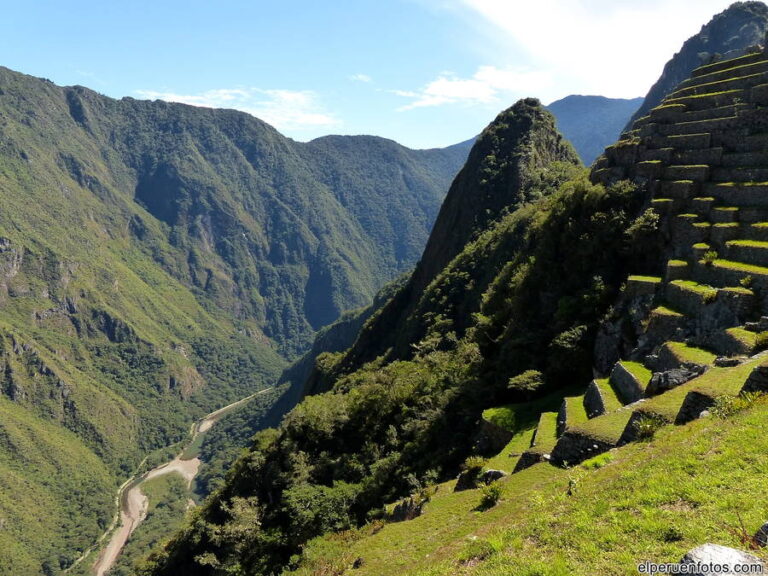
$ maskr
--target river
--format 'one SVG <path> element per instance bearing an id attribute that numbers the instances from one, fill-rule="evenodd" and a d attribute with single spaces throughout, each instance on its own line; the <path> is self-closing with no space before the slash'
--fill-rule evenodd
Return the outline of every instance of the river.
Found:
<path id="1" fill-rule="evenodd" d="M 119 526 L 115 529 L 116 521 L 111 525 L 98 541 L 97 545 L 109 536 L 109 542 L 102 550 L 92 569 L 94 576 L 104 576 L 111 568 L 132 534 L 145 518 L 148 510 L 149 502 L 141 489 L 143 483 L 151 479 L 170 473 L 179 473 L 186 481 L 190 488 L 202 462 L 197 458 L 183 459 L 184 449 L 174 459 L 138 476 L 132 477 L 118 489 L 116 500 L 119 504 Z M 190 429 L 190 444 L 207 431 L 222 417 L 227 413 L 257 396 L 273 389 L 267 388 L 215 411 L 195 422 Z M 72 567 L 76 566 L 90 554 L 92 549 L 84 554 Z"/>

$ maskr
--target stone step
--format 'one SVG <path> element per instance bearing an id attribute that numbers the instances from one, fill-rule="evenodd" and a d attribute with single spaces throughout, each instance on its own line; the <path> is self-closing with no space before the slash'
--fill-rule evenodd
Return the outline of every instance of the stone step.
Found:
<path id="1" fill-rule="evenodd" d="M 740 117 L 736 116 L 699 120 L 669 124 L 647 124 L 641 131 L 641 136 L 653 134 L 659 134 L 664 136 L 706 133 L 711 133 L 719 131 L 731 130 L 739 127 L 743 127 L 744 123 L 740 121 Z"/>
<path id="2" fill-rule="evenodd" d="M 756 352 L 757 342 L 757 334 L 740 327 L 733 327 L 725 330 L 718 334 L 712 343 L 718 354 L 724 356 L 732 356 L 751 355 Z"/>
<path id="3" fill-rule="evenodd" d="M 622 435 L 633 412 L 628 409 L 621 409 L 591 419 L 582 425 L 566 431 L 559 439 L 551 455 L 551 462 L 558 466 L 571 466 L 609 450 L 619 445 Z"/>
<path id="4" fill-rule="evenodd" d="M 660 123 L 675 121 L 684 116 L 688 109 L 685 104 L 663 104 L 650 110 L 649 115 L 650 118 L 653 122 Z"/>
<path id="5" fill-rule="evenodd" d="M 707 221 L 702 221 L 699 215 L 691 213 L 685 213 L 676 215 L 672 223 L 672 244 L 673 252 L 671 256 L 676 259 L 682 259 L 686 260 L 691 257 L 691 246 L 708 241 L 710 236 L 711 223 Z"/>
<path id="6" fill-rule="evenodd" d="M 743 226 L 737 222 L 730 222 L 728 223 L 715 223 L 710 229 L 710 234 L 709 239 L 711 244 L 718 250 L 725 250 L 725 245 L 727 241 L 743 237 Z"/>
<path id="7" fill-rule="evenodd" d="M 690 202 L 690 208 L 692 212 L 698 215 L 703 216 L 709 216 L 713 208 L 716 201 L 714 197 L 694 197 Z"/>
<path id="8" fill-rule="evenodd" d="M 738 261 L 760 266 L 768 267 L 768 241 L 762 241 L 741 239 L 743 240 L 731 240 L 726 242 L 726 251 L 725 255 L 728 260 Z"/>
<path id="9" fill-rule="evenodd" d="M 659 350 L 656 367 L 656 371 L 661 372 L 686 367 L 691 368 L 712 366 L 716 358 L 715 354 L 707 350 L 689 345 L 683 342 L 677 341 L 670 341 L 665 343 Z"/>
<path id="10" fill-rule="evenodd" d="M 664 104 L 684 104 L 688 110 L 695 111 L 710 109 L 709 108 L 727 106 L 746 101 L 751 95 L 751 90 L 740 88 L 716 93 L 677 97 L 665 99 Z"/>
<path id="11" fill-rule="evenodd" d="M 765 55 L 761 52 L 756 52 L 747 54 L 735 58 L 724 60 L 701 66 L 693 70 L 691 76 L 695 78 L 708 75 L 722 71 L 736 68 L 765 60 Z"/>
<path id="12" fill-rule="evenodd" d="M 674 181 L 662 181 L 660 184 L 660 192 L 663 197 L 667 197 L 675 199 L 682 199 L 684 200 L 692 198 L 697 194 L 700 188 L 700 184 L 691 180 L 678 180 Z"/>
<path id="13" fill-rule="evenodd" d="M 587 421 L 588 417 L 584 404 L 584 396 L 568 397 L 564 398 L 558 413 L 557 428 L 557 437 L 561 436 L 567 428 L 579 425 Z"/>
<path id="14" fill-rule="evenodd" d="M 700 283 L 725 288 L 738 295 L 739 287 L 745 285 L 764 293 L 768 287 L 768 268 L 737 261 L 718 258 L 707 263 L 703 262 L 696 262 L 693 269 L 693 278 Z M 749 291 L 743 295 L 748 298 Z"/>
<path id="15" fill-rule="evenodd" d="M 681 122 L 689 122 L 729 117 L 734 117 L 748 110 L 754 109 L 753 104 L 741 103 L 728 104 L 728 105 L 684 112 L 676 117 L 676 121 Z"/>
<path id="16" fill-rule="evenodd" d="M 758 222 L 747 225 L 741 226 L 740 230 L 742 234 L 743 238 L 753 240 L 764 241 L 768 242 L 768 220 L 763 222 Z"/>
<path id="17" fill-rule="evenodd" d="M 754 73 L 743 76 L 736 76 L 730 78 L 701 83 L 696 85 L 677 89 L 669 95 L 669 100 L 675 100 L 683 97 L 690 96 L 721 93 L 732 90 L 749 88 L 766 82 L 766 75 L 762 73 Z"/>
<path id="18" fill-rule="evenodd" d="M 728 152 L 762 152 L 768 149 L 768 134 L 764 133 L 751 133 L 747 130 L 735 130 L 727 132 L 718 133 L 710 137 L 711 145 L 722 147 Z"/>
<path id="19" fill-rule="evenodd" d="M 709 180 L 710 167 L 706 165 L 671 165 L 663 168 L 663 176 L 665 180 L 675 181 L 686 180 L 697 182 L 703 182 Z"/>
<path id="20" fill-rule="evenodd" d="M 768 168 L 764 167 L 757 167 L 741 166 L 739 167 L 715 167 L 710 170 L 710 177 L 712 181 L 719 182 L 764 182 L 768 181 Z"/>
<path id="21" fill-rule="evenodd" d="M 645 340 L 650 347 L 655 347 L 669 340 L 681 337 L 686 324 L 686 319 L 685 315 L 667 306 L 658 306 L 650 312 L 644 334 Z"/>
<path id="22" fill-rule="evenodd" d="M 710 220 L 712 224 L 716 224 L 739 223 L 740 211 L 739 207 L 728 206 L 717 206 L 712 208 L 709 214 Z"/>
<path id="23" fill-rule="evenodd" d="M 623 405 L 618 395 L 611 384 L 608 378 L 593 380 L 588 387 L 583 398 L 583 406 L 588 418 L 593 418 L 606 413 L 614 411 L 622 407 Z"/>
<path id="24" fill-rule="evenodd" d="M 610 384 L 613 386 L 622 402 L 626 404 L 637 401 L 641 398 L 646 387 L 651 378 L 651 372 L 640 363 L 631 361 L 620 361 L 615 364 L 610 376 Z"/>
<path id="25" fill-rule="evenodd" d="M 664 280 L 667 283 L 677 280 L 687 279 L 690 275 L 691 271 L 691 266 L 687 261 L 678 259 L 672 259 L 667 262 Z"/>
<path id="26" fill-rule="evenodd" d="M 672 148 L 676 150 L 683 150 L 706 149 L 711 147 L 711 133 L 699 133 L 695 134 L 656 136 L 651 139 L 651 145 L 655 148 Z"/>
<path id="27" fill-rule="evenodd" d="M 631 297 L 650 295 L 655 295 L 661 286 L 662 280 L 660 277 L 650 276 L 630 275 L 627 280 L 625 292 Z"/>
<path id="28" fill-rule="evenodd" d="M 735 207 L 760 207 L 768 209 L 768 184 L 764 183 L 710 183 L 703 184 L 702 194 L 716 198 L 720 203 Z"/>
<path id="29" fill-rule="evenodd" d="M 680 88 L 688 88 L 693 86 L 725 80 L 737 77 L 749 76 L 755 74 L 768 72 L 768 61 L 763 59 L 710 72 L 703 74 L 692 76 L 677 86 Z"/>
<path id="30" fill-rule="evenodd" d="M 694 317 L 698 315 L 703 315 L 705 307 L 714 302 L 717 298 L 718 292 L 717 288 L 707 285 L 699 283 L 693 280 L 673 280 L 665 285 L 664 290 L 664 299 L 673 309 L 686 315 Z"/>
<path id="31" fill-rule="evenodd" d="M 768 151 L 756 151 L 754 152 L 722 152 L 720 158 L 719 164 L 725 167 L 758 166 L 763 166 L 768 165 Z"/>
<path id="32" fill-rule="evenodd" d="M 718 166 L 721 162 L 724 150 L 720 147 L 711 148 L 688 150 L 680 150 L 668 149 L 673 151 L 667 163 L 671 164 L 690 165 L 702 165 Z"/>

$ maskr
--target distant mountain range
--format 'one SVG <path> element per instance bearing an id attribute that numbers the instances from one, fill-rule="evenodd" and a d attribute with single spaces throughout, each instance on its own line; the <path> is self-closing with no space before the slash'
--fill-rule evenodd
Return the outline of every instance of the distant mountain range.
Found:
<path id="1" fill-rule="evenodd" d="M 615 99 L 598 96 L 571 95 L 551 103 L 547 107 L 556 117 L 558 130 L 572 143 L 585 165 L 589 166 L 603 152 L 604 148 L 611 144 L 617 139 L 628 120 L 643 102 L 643 98 L 625 99 Z"/>

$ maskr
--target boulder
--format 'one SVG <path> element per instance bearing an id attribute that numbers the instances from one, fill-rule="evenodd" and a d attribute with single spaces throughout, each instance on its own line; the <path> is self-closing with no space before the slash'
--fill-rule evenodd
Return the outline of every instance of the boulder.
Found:
<path id="1" fill-rule="evenodd" d="M 454 488 L 455 492 L 472 489 L 476 488 L 478 483 L 478 469 L 468 469 L 470 470 L 465 470 L 460 473 L 457 478 L 457 482 Z"/>
<path id="2" fill-rule="evenodd" d="M 489 469 L 484 472 L 480 477 L 480 481 L 485 484 L 489 484 L 494 481 L 498 480 L 508 475 L 507 473 L 501 470 Z"/>
<path id="3" fill-rule="evenodd" d="M 681 559 L 680 564 L 693 564 L 701 566 L 701 570 L 684 573 L 696 576 L 709 576 L 713 574 L 727 575 L 742 574 L 761 574 L 765 564 L 757 557 L 740 550 L 715 544 L 707 543 L 691 550 Z M 733 570 L 736 565 L 743 568 L 739 571 Z M 746 571 L 747 566 L 756 567 L 750 571 Z M 729 569 L 725 571 L 721 568 L 727 565 Z M 717 569 L 718 565 L 721 569 Z"/>
<path id="4" fill-rule="evenodd" d="M 755 534 L 753 538 L 755 543 L 762 547 L 768 546 L 768 522 L 765 522 Z"/>
<path id="5" fill-rule="evenodd" d="M 743 392 L 768 392 L 768 363 L 766 363 L 755 367 L 750 374 L 745 383 L 742 389 Z"/>
<path id="6" fill-rule="evenodd" d="M 715 359 L 714 364 L 717 367 L 724 367 L 724 368 L 737 366 L 743 363 L 747 358 L 743 356 L 737 356 L 735 357 L 719 357 Z"/>
<path id="7" fill-rule="evenodd" d="M 670 390 L 700 375 L 700 371 L 693 370 L 686 368 L 677 368 L 675 369 L 654 373 L 646 389 L 646 396 L 652 396 Z"/>

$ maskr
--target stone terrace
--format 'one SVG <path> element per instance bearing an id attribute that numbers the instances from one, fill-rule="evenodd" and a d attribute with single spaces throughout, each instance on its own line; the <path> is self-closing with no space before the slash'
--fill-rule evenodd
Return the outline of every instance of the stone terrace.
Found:
<path id="1" fill-rule="evenodd" d="M 700 67 L 656 108 L 643 118 L 594 164 L 592 178 L 606 183 L 629 178 L 649 193 L 650 205 L 661 217 L 661 231 L 670 239 L 670 256 L 664 276 L 629 276 L 623 298 L 643 312 L 637 347 L 601 378 L 596 378 L 581 397 L 565 398 L 559 413 L 543 414 L 532 447 L 519 459 L 516 470 L 547 460 L 559 465 L 576 463 L 639 437 L 645 427 L 690 421 L 715 403 L 717 396 L 739 394 L 748 378 L 752 389 L 768 389 L 768 373 L 768 364 L 758 351 L 768 346 L 768 107 L 768 56 L 762 51 Z"/>

